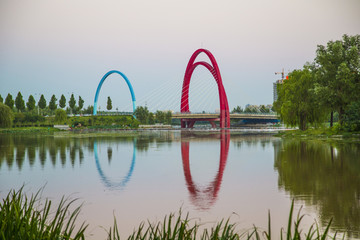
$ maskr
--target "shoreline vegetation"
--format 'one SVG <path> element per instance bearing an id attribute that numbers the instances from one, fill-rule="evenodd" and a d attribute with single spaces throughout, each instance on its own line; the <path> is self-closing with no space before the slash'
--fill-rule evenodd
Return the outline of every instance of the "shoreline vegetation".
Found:
<path id="1" fill-rule="evenodd" d="M 48 199 L 41 199 L 42 188 L 36 193 L 29 196 L 24 192 L 24 186 L 18 190 L 12 190 L 2 200 L 0 204 L 0 235 L 1 239 L 40 239 L 85 240 L 87 235 L 86 232 L 88 225 L 84 222 L 77 226 L 78 222 L 77 219 L 81 211 L 82 205 L 74 206 L 78 200 L 62 197 L 58 206 L 53 206 L 52 201 Z M 221 239 L 254 239 L 258 240 L 263 239 L 278 239 L 277 237 L 273 237 L 274 233 L 271 224 L 271 215 L 269 210 L 268 215 L 268 222 L 267 229 L 261 229 L 254 225 L 251 229 L 241 232 L 237 231 L 239 224 L 230 222 L 230 219 L 223 219 L 210 228 L 198 223 L 187 214 L 183 214 L 181 209 L 176 213 L 171 213 L 163 218 L 163 221 L 152 222 L 149 220 L 143 221 L 138 227 L 134 228 L 134 232 L 126 238 L 135 240 L 146 239 L 200 239 L 204 240 Z M 294 210 L 294 201 L 293 199 L 289 212 L 288 223 L 286 228 L 276 229 L 276 235 L 280 232 L 280 238 L 289 240 L 294 239 L 304 239 L 308 240 L 317 239 L 336 239 L 338 235 L 343 235 L 343 239 L 346 234 L 330 233 L 330 229 L 332 220 L 325 226 L 321 227 L 315 222 L 308 229 L 304 229 L 300 226 L 305 215 L 301 213 L 301 208 L 295 217 Z M 114 225 L 109 230 L 105 230 L 107 234 L 107 240 L 119 240 L 121 234 L 118 228 L 116 219 L 114 216 Z"/>

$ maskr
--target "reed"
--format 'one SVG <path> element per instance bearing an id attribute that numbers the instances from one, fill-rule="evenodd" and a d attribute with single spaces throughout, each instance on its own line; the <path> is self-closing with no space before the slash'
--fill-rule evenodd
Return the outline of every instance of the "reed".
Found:
<path id="1" fill-rule="evenodd" d="M 36 240 L 48 240 L 52 239 L 71 240 L 85 239 L 84 234 L 87 227 L 84 223 L 78 228 L 75 225 L 76 220 L 80 212 L 81 206 L 72 209 L 72 206 L 76 200 L 68 200 L 63 197 L 57 207 L 53 208 L 50 200 L 46 199 L 42 206 L 40 202 L 40 189 L 36 194 L 32 194 L 29 199 L 23 192 L 23 186 L 17 191 L 13 190 L 9 192 L 0 205 L 0 239 L 7 240 L 17 239 Z"/>
<path id="2" fill-rule="evenodd" d="M 294 201 L 292 201 L 286 230 L 282 228 L 279 236 L 274 237 L 271 225 L 271 220 L 270 211 L 268 214 L 268 225 L 266 230 L 254 226 L 247 231 L 239 232 L 236 224 L 230 222 L 230 219 L 222 220 L 213 226 L 209 228 L 202 224 L 197 223 L 194 219 L 190 219 L 189 213 L 183 214 L 181 210 L 177 213 L 172 213 L 164 217 L 163 221 L 152 222 L 150 221 L 142 222 L 127 239 L 132 240 L 193 240 L 197 239 L 204 240 L 269 240 L 273 239 L 290 240 L 316 240 L 337 239 L 336 231 L 332 236 L 329 232 L 331 224 L 331 220 L 323 230 L 317 223 L 312 224 L 306 231 L 301 227 L 301 223 L 304 217 L 301 213 L 301 208 L 295 219 L 294 216 Z M 46 199 L 43 205 L 40 196 L 40 190 L 29 198 L 24 194 L 23 187 L 17 191 L 13 190 L 9 192 L 0 205 L 0 239 L 5 240 L 21 239 L 32 240 L 72 240 L 85 239 L 85 231 L 87 226 L 84 222 L 78 227 L 75 226 L 76 220 L 80 212 L 81 206 L 73 208 L 73 205 L 76 199 L 70 200 L 63 197 L 58 205 L 54 208 L 51 201 Z M 121 238 L 116 219 L 114 216 L 114 224 L 107 232 L 107 240 L 120 240 Z"/>

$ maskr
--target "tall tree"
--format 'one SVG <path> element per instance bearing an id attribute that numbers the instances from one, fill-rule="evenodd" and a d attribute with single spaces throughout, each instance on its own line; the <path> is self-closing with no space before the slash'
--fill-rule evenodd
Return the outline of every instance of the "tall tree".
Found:
<path id="1" fill-rule="evenodd" d="M 33 96 L 31 95 L 30 95 L 26 104 L 27 107 L 29 111 L 31 111 L 35 109 L 36 102 Z"/>
<path id="2" fill-rule="evenodd" d="M 80 112 L 81 110 L 82 109 L 84 105 L 84 101 L 81 97 L 80 95 L 79 97 L 78 104 Z"/>
<path id="3" fill-rule="evenodd" d="M 49 108 L 52 112 L 53 111 L 56 109 L 57 109 L 57 105 L 56 103 L 57 99 L 55 95 L 52 95 L 51 99 L 49 103 Z"/>
<path id="4" fill-rule="evenodd" d="M 315 90 L 324 108 L 328 108 L 331 113 L 335 111 L 338 112 L 340 123 L 342 123 L 344 114 L 347 106 L 352 102 L 360 99 L 360 70 L 360 35 L 350 36 L 344 34 L 342 40 L 333 41 L 329 41 L 326 46 L 320 45 L 317 48 L 315 61 L 316 67 L 315 65 L 317 84 Z"/>
<path id="5" fill-rule="evenodd" d="M 3 99 L 1 95 L 0 96 L 0 103 L 3 103 Z"/>
<path id="6" fill-rule="evenodd" d="M 298 126 L 302 130 L 306 130 L 309 122 L 311 124 L 323 121 L 324 113 L 319 106 L 317 101 L 316 96 L 313 90 L 315 82 L 314 77 L 313 71 L 311 71 L 310 66 L 304 66 L 304 69 L 300 70 L 295 70 L 289 74 L 289 79 L 284 82 L 283 84 L 279 84 L 278 89 L 278 99 L 275 103 L 275 109 L 280 115 L 281 120 L 286 124 L 292 126 Z"/>
<path id="7" fill-rule="evenodd" d="M 147 107 L 140 106 L 136 108 L 135 113 L 134 113 L 137 119 L 138 120 L 143 124 L 147 124 L 149 121 L 149 111 Z"/>
<path id="8" fill-rule="evenodd" d="M 66 107 L 66 99 L 64 95 L 62 94 L 60 99 L 59 102 L 59 107 L 62 108 L 62 109 Z"/>
<path id="9" fill-rule="evenodd" d="M 165 113 L 163 111 L 157 110 L 155 113 L 156 118 L 156 122 L 159 123 L 164 123 L 165 121 Z"/>
<path id="10" fill-rule="evenodd" d="M 38 107 L 43 110 L 44 109 L 45 109 L 47 104 L 45 98 L 43 94 L 42 94 L 38 102 Z"/>
<path id="11" fill-rule="evenodd" d="M 12 96 L 9 92 L 5 100 L 5 105 L 6 105 L 11 109 L 13 109 L 14 105 L 14 101 Z"/>
<path id="12" fill-rule="evenodd" d="M 72 94 L 70 99 L 69 102 L 69 106 L 72 111 L 74 111 L 76 103 L 76 101 L 74 95 Z"/>
<path id="13" fill-rule="evenodd" d="M 15 100 L 15 105 L 18 110 L 19 112 L 20 110 L 20 112 L 25 110 L 25 103 L 23 99 L 23 97 L 20 91 L 19 91 Z"/>
<path id="14" fill-rule="evenodd" d="M 109 96 L 107 100 L 107 110 L 111 110 L 112 108 L 112 102 L 110 96 Z"/>

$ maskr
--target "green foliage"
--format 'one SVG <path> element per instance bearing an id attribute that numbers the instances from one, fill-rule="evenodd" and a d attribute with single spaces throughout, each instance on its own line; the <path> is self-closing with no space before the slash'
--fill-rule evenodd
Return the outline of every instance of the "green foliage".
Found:
<path id="1" fill-rule="evenodd" d="M 67 119 L 67 115 L 65 110 L 61 109 L 57 109 L 55 112 L 55 120 L 54 118 L 55 123 L 59 123 L 61 124 L 65 123 Z"/>
<path id="2" fill-rule="evenodd" d="M 80 112 L 81 110 L 82 109 L 84 105 L 84 101 L 81 97 L 80 95 L 79 97 L 78 104 Z"/>
<path id="3" fill-rule="evenodd" d="M 342 123 L 346 107 L 354 101 L 360 100 L 360 71 L 359 73 L 360 65 L 360 35 L 350 36 L 344 34 L 342 40 L 333 41 L 329 41 L 326 46 L 320 45 L 317 48 L 315 61 L 316 65 L 316 74 L 317 84 L 315 90 L 319 99 L 321 100 L 322 107 L 326 108 L 333 112 L 338 111 L 340 123 Z"/>
<path id="4" fill-rule="evenodd" d="M 5 100 L 5 105 L 6 105 L 12 110 L 14 106 L 14 101 L 12 96 L 9 92 Z"/>
<path id="5" fill-rule="evenodd" d="M 319 106 L 314 91 L 312 91 L 315 83 L 314 79 L 314 75 L 309 66 L 304 66 L 304 69 L 300 70 L 295 70 L 289 74 L 289 79 L 282 84 L 278 84 L 277 91 L 278 89 L 278 100 L 274 104 L 276 110 L 280 115 L 281 120 L 286 124 L 292 126 L 298 126 L 302 130 L 306 130 L 308 123 L 313 124 L 321 122 L 324 118 L 325 114 Z"/>
<path id="6" fill-rule="evenodd" d="M 135 113 L 134 113 L 138 121 L 140 121 L 141 124 L 148 124 L 149 122 L 149 111 L 147 107 L 145 106 L 146 107 L 140 106 L 138 106 L 135 111 Z"/>
<path id="7" fill-rule="evenodd" d="M 6 105 L 2 103 L 0 103 L 0 127 L 4 128 L 8 128 L 12 126 L 13 118 L 14 117 L 13 114 L 12 110 Z"/>
<path id="8" fill-rule="evenodd" d="M 163 123 L 168 124 L 170 125 L 172 122 L 172 112 L 171 111 L 167 111 L 165 114 L 165 122 Z"/>
<path id="9" fill-rule="evenodd" d="M 56 103 L 57 99 L 55 95 L 52 95 L 51 99 L 49 103 L 49 108 L 52 112 L 53 111 L 57 108 L 57 104 Z"/>
<path id="10" fill-rule="evenodd" d="M 83 112 L 85 113 L 83 114 L 93 114 L 93 106 L 89 105 Z"/>
<path id="11" fill-rule="evenodd" d="M 19 91 L 15 100 L 15 105 L 19 112 L 20 111 L 24 111 L 25 109 L 25 103 L 23 99 L 23 97 L 20 91 Z"/>
<path id="12" fill-rule="evenodd" d="M 0 93 L 0 103 L 3 103 L 3 99 Z"/>
<path id="13" fill-rule="evenodd" d="M 29 111 L 31 111 L 35 109 L 36 103 L 36 102 L 33 96 L 31 95 L 30 95 L 26 104 L 27 107 Z"/>
<path id="14" fill-rule="evenodd" d="M 50 200 L 46 199 L 45 203 L 39 209 L 40 190 L 36 194 L 28 197 L 23 193 L 23 187 L 17 191 L 13 190 L 3 199 L 0 205 L 0 235 L 1 239 L 16 239 L 39 240 L 55 239 L 70 240 L 76 240 L 85 239 L 84 234 L 87 227 L 84 223 L 75 231 L 75 222 L 80 213 L 80 207 L 72 208 L 73 205 L 76 200 L 69 200 L 62 198 L 57 207 L 53 208 Z"/>
<path id="15" fill-rule="evenodd" d="M 231 112 L 232 113 L 243 113 L 243 111 L 242 107 L 238 106 L 234 108 Z"/>
<path id="16" fill-rule="evenodd" d="M 40 109 L 45 109 L 46 105 L 47 105 L 44 95 L 42 94 L 38 102 L 38 105 Z"/>
<path id="17" fill-rule="evenodd" d="M 59 102 L 59 107 L 62 108 L 62 109 L 66 107 L 66 99 L 64 95 L 62 94 L 60 99 Z"/>
<path id="18" fill-rule="evenodd" d="M 139 122 L 139 121 L 135 119 L 131 116 L 121 116 L 118 115 L 114 116 L 77 116 L 68 118 L 67 123 L 70 125 L 75 127 L 79 125 L 79 124 L 84 127 L 95 128 L 123 129 L 128 128 L 138 128 Z"/>
<path id="19" fill-rule="evenodd" d="M 350 104 L 345 111 L 344 116 L 344 122 L 343 127 L 345 130 L 352 131 L 360 131 L 360 101 L 358 101 Z"/>
<path id="20" fill-rule="evenodd" d="M 155 119 L 156 123 L 164 123 L 165 121 L 165 113 L 162 111 L 157 110 L 155 113 Z"/>
<path id="21" fill-rule="evenodd" d="M 75 94 L 72 94 L 70 99 L 69 102 L 69 106 L 71 110 L 74 110 L 75 109 L 76 101 L 74 95 Z"/>
<path id="22" fill-rule="evenodd" d="M 110 95 L 107 99 L 107 110 L 111 110 L 112 108 L 112 101 L 110 97 Z"/>

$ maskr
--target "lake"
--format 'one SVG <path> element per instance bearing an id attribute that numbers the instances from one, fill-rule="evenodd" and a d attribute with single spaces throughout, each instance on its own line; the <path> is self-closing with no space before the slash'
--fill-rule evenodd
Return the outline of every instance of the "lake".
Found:
<path id="1" fill-rule="evenodd" d="M 237 223 L 237 229 L 242 232 L 252 228 L 253 224 L 266 230 L 269 210 L 271 214 L 272 232 L 278 235 L 282 226 L 286 228 L 292 199 L 295 201 L 295 214 L 300 210 L 305 216 L 303 222 L 304 230 L 316 221 L 320 226 L 324 226 L 333 218 L 332 231 L 338 230 L 346 233 L 346 239 L 360 238 L 360 144 L 341 141 L 326 142 L 313 140 L 285 140 L 268 134 L 243 132 L 219 132 L 150 130 L 148 131 L 129 131 L 88 133 L 55 133 L 51 135 L 38 134 L 30 135 L 0 135 L 0 198 L 4 198 L 10 189 L 19 189 L 23 184 L 26 194 L 35 193 L 43 187 L 41 196 L 58 203 L 62 196 L 77 198 L 77 205 L 83 204 L 79 222 L 86 221 L 89 225 L 86 235 L 88 239 L 106 239 L 106 229 L 112 226 L 115 215 L 123 237 L 128 236 L 143 221 L 163 220 L 164 216 L 181 211 L 189 214 L 190 218 L 207 226 L 212 226 L 217 222 L 224 218 Z"/>

